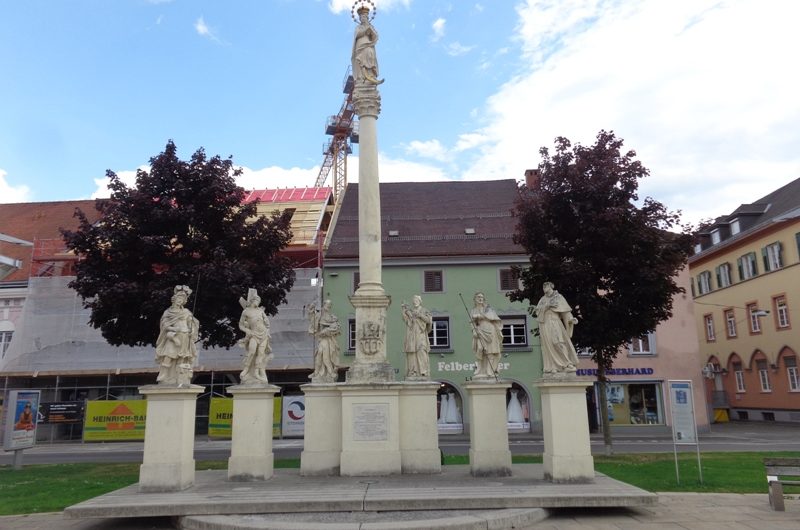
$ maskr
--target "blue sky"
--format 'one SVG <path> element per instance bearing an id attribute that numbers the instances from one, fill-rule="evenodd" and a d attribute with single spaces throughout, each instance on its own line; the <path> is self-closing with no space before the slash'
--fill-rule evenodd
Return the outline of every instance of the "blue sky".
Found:
<path id="1" fill-rule="evenodd" d="M 652 171 L 641 191 L 684 213 L 688 221 L 723 214 L 800 176 L 800 99 L 797 95 L 800 3 L 791 1 L 643 0 L 479 0 L 376 0 L 383 105 L 378 125 L 381 180 L 392 181 L 517 178 L 539 162 L 538 150 L 559 135 L 590 145 L 599 129 L 613 129 Z M 0 202 L 45 201 L 106 196 L 103 175 L 108 168 L 128 179 L 172 138 L 184 159 L 200 146 L 247 168 L 239 183 L 248 188 L 313 185 L 320 167 L 326 117 L 336 113 L 343 100 L 342 80 L 349 61 L 353 27 L 348 0 L 261 0 L 220 2 L 199 0 L 28 0 L 0 5 Z M 351 158 L 349 180 L 357 180 L 357 150 Z"/>

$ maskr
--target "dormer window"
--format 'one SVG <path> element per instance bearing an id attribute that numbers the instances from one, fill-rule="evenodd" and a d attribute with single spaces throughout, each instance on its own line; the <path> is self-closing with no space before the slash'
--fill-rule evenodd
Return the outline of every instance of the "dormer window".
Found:
<path id="1" fill-rule="evenodd" d="M 715 229 L 710 233 L 712 245 L 715 245 L 721 242 L 721 234 L 719 229 Z"/>
<path id="2" fill-rule="evenodd" d="M 740 222 L 738 218 L 736 218 L 730 222 L 730 231 L 731 235 L 733 235 L 738 234 L 741 230 Z"/>

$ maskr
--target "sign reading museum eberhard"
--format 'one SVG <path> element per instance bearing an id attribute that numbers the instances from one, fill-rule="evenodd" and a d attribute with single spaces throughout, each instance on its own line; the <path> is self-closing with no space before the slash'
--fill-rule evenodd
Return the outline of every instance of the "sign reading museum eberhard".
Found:
<path id="1" fill-rule="evenodd" d="M 388 440 L 389 415 L 389 408 L 388 404 L 353 404 L 353 441 L 384 441 Z"/>

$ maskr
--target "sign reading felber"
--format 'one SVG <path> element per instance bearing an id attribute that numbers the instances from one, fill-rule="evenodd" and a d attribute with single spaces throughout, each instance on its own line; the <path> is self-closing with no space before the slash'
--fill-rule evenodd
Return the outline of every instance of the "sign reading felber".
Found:
<path id="1" fill-rule="evenodd" d="M 88 401 L 86 409 L 83 436 L 84 441 L 123 441 L 144 440 L 147 404 L 146 400 L 130 400 L 128 401 Z"/>

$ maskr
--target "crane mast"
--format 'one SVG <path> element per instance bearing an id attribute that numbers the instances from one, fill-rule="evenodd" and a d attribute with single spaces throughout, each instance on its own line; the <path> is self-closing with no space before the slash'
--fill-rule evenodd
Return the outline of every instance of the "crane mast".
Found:
<path id="1" fill-rule="evenodd" d="M 329 174 L 333 173 L 331 180 L 335 205 L 338 203 L 347 183 L 347 155 L 353 152 L 351 144 L 358 143 L 358 121 L 354 111 L 352 100 L 354 81 L 350 66 L 348 66 L 343 83 L 343 91 L 345 98 L 338 113 L 328 118 L 326 122 L 325 131 L 331 138 L 323 144 L 323 152 L 324 158 L 315 184 L 316 188 L 324 186 Z"/>

